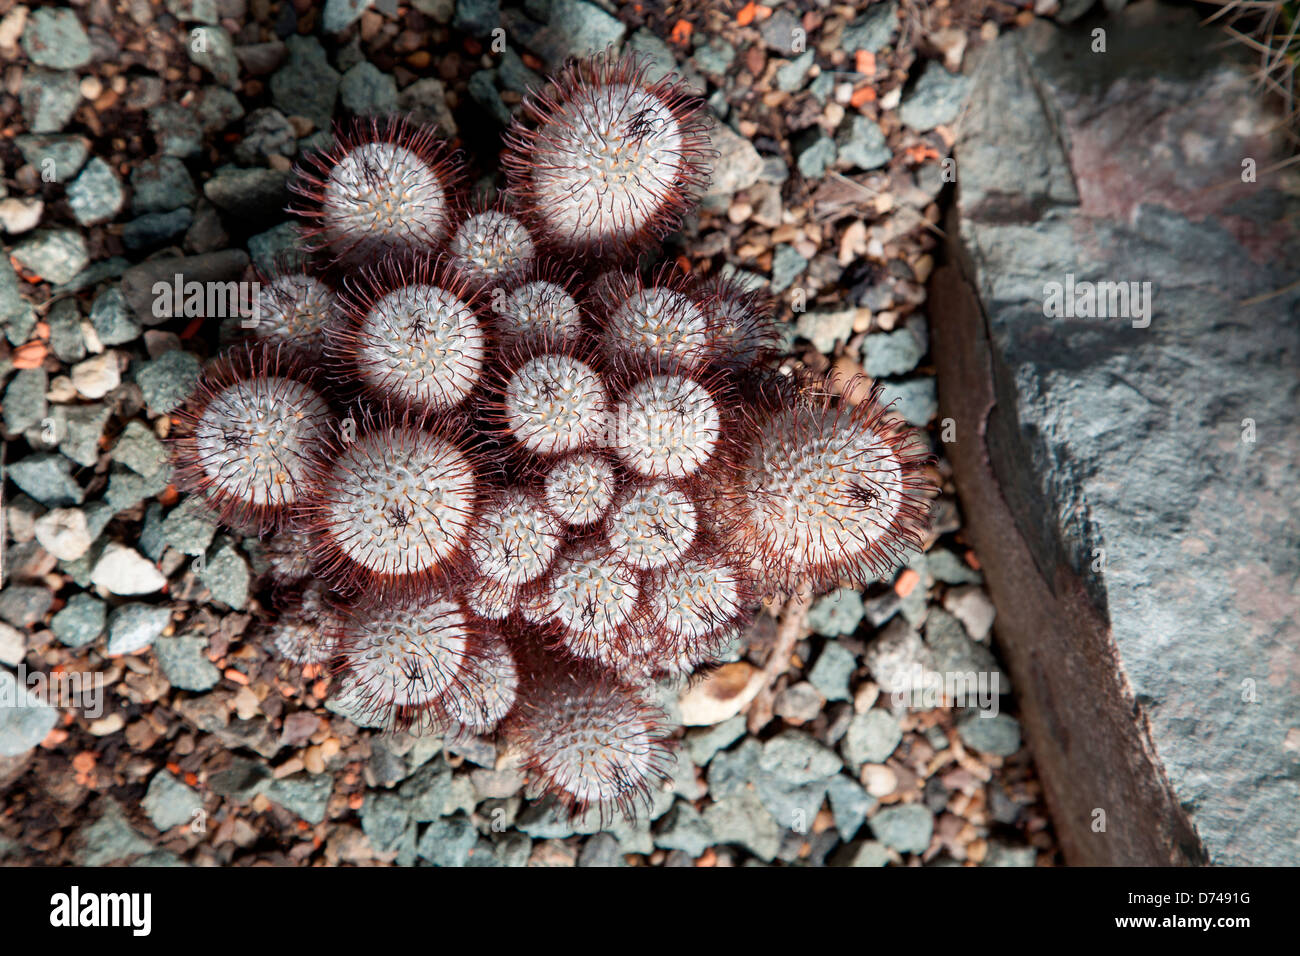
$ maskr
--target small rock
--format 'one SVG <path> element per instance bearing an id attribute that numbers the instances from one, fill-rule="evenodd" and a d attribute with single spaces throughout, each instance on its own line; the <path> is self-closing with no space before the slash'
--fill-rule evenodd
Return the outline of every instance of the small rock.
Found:
<path id="1" fill-rule="evenodd" d="M 84 137 L 77 135 L 22 135 L 14 140 L 25 160 L 39 171 L 42 180 L 66 184 L 79 172 L 89 157 L 89 143 Z"/>
<path id="2" fill-rule="evenodd" d="M 132 198 L 132 208 L 135 213 L 165 212 L 188 205 L 197 198 L 198 192 L 186 166 L 177 157 L 166 155 L 148 159 L 137 165 L 131 174 Z"/>
<path id="3" fill-rule="evenodd" d="M 30 629 L 43 619 L 53 602 L 53 594 L 46 586 L 11 584 L 0 592 L 0 618 L 16 627 Z"/>
<path id="4" fill-rule="evenodd" d="M 0 623 L 0 664 L 9 667 L 16 667 L 24 660 L 26 653 L 26 639 L 24 631 L 7 624 Z"/>
<path id="5" fill-rule="evenodd" d="M 116 352 L 109 350 L 85 360 L 73 366 L 71 370 L 71 381 L 78 394 L 87 399 L 100 399 L 120 385 L 121 381 L 119 358 Z"/>
<path id="6" fill-rule="evenodd" d="M 783 291 L 789 287 L 808 265 L 808 261 L 789 244 L 777 244 L 773 254 L 771 288 L 771 293 L 777 293 Z"/>
<path id="7" fill-rule="evenodd" d="M 135 371 L 135 380 L 141 389 L 150 412 L 154 414 L 164 414 L 173 410 L 185 402 L 192 392 L 201 372 L 200 362 L 196 356 L 183 350 L 173 350 L 152 361 L 144 363 Z"/>
<path id="8" fill-rule="evenodd" d="M 813 685 L 807 682 L 798 682 L 785 688 L 774 700 L 774 711 L 776 715 L 792 723 L 804 723 L 815 719 L 822 709 L 825 702 L 823 697 Z"/>
<path id="9" fill-rule="evenodd" d="M 59 560 L 72 561 L 86 553 L 93 541 L 84 512 L 74 508 L 56 508 L 48 512 L 35 522 L 35 537 L 47 551 Z"/>
<path id="10" fill-rule="evenodd" d="M 133 421 L 128 424 L 119 437 L 110 454 L 111 459 L 125 465 L 142 476 L 149 477 L 158 473 L 167 463 L 167 452 L 152 430 L 138 421 Z"/>
<path id="11" fill-rule="evenodd" d="M 851 700 L 849 684 L 851 678 L 857 667 L 857 659 L 853 654 L 837 642 L 828 640 L 824 645 L 821 653 L 809 674 L 809 682 L 828 700 Z"/>
<path id="12" fill-rule="evenodd" d="M 903 124 L 919 132 L 926 132 L 938 126 L 953 123 L 960 114 L 971 86 L 971 79 L 964 75 L 950 73 L 934 60 L 926 65 L 912 90 L 905 95 L 899 109 L 899 117 Z"/>
<path id="13" fill-rule="evenodd" d="M 214 176 L 205 183 L 203 189 L 205 196 L 217 207 L 230 214 L 254 220 L 267 218 L 268 213 L 276 215 L 288 199 L 286 187 L 288 172 L 265 168 L 252 168 L 248 169 L 228 168 Z"/>
<path id="14" fill-rule="evenodd" d="M 398 109 L 403 112 L 411 113 L 413 121 L 436 125 L 443 136 L 454 137 L 459 131 L 453 115 L 447 104 L 445 84 L 438 78 L 430 77 L 417 80 L 401 91 L 398 98 Z"/>
<path id="15" fill-rule="evenodd" d="M 215 534 L 218 524 L 216 518 L 201 496 L 193 495 L 186 498 L 166 516 L 162 524 L 161 533 L 165 543 L 184 554 L 193 555 L 205 554 Z"/>
<path id="16" fill-rule="evenodd" d="M 249 114 L 244 124 L 244 137 L 235 147 L 234 153 L 236 160 L 246 165 L 264 165 L 271 156 L 292 157 L 296 151 L 297 138 L 293 126 L 280 111 L 270 107 L 255 110 Z"/>
<path id="17" fill-rule="evenodd" d="M 852 588 L 841 588 L 816 600 L 808 611 L 808 624 L 815 633 L 831 636 L 852 634 L 857 629 L 865 614 L 865 607 L 860 593 Z"/>
<path id="18" fill-rule="evenodd" d="M 692 763 L 698 766 L 706 766 L 718 751 L 729 746 L 746 733 L 746 722 L 744 716 L 738 715 L 705 730 L 688 730 L 685 739 L 685 744 Z"/>
<path id="19" fill-rule="evenodd" d="M 224 604 L 236 610 L 241 609 L 247 604 L 250 584 L 250 576 L 247 560 L 232 546 L 227 544 L 221 547 L 207 562 L 205 567 L 199 574 L 199 578 L 208 588 L 213 600 Z"/>
<path id="20" fill-rule="evenodd" d="M 22 37 L 23 49 L 34 63 L 55 69 L 72 70 L 88 65 L 92 57 L 92 47 L 89 37 L 72 9 L 41 7 L 31 14 Z"/>
<path id="21" fill-rule="evenodd" d="M 80 81 L 77 75 L 71 72 L 58 72 L 40 69 L 30 69 L 23 75 L 19 98 L 28 129 L 34 134 L 55 133 L 63 129 L 81 103 Z"/>
<path id="22" fill-rule="evenodd" d="M 104 632 L 106 620 L 106 606 L 104 602 L 85 592 L 79 592 L 70 597 L 65 606 L 51 618 L 50 627 L 55 636 L 65 645 L 71 647 L 79 647 L 94 641 Z"/>
<path id="23" fill-rule="evenodd" d="M 944 607 L 962 622 L 972 639 L 982 642 L 988 637 L 995 619 L 996 613 L 995 607 L 982 588 L 975 586 L 962 586 L 949 589 L 944 597 Z"/>
<path id="24" fill-rule="evenodd" d="M 346 72 L 340 81 L 339 96 L 344 107 L 357 115 L 392 112 L 397 109 L 398 96 L 396 83 L 392 76 L 381 71 L 371 63 L 363 61 Z"/>
<path id="25" fill-rule="evenodd" d="M 612 833 L 597 833 L 588 838 L 583 844 L 578 859 L 578 866 L 584 868 L 606 868 L 626 866 L 623 856 L 623 852 L 617 839 Z"/>
<path id="26" fill-rule="evenodd" d="M 1019 751 L 1021 740 L 1020 727 L 1015 718 L 1005 713 L 993 713 L 989 711 L 977 711 L 968 714 L 958 721 L 957 728 L 964 744 L 972 749 L 1000 757 L 1008 757 Z"/>
<path id="27" fill-rule="evenodd" d="M 44 210 L 44 202 L 38 198 L 23 198 L 11 197 L 0 200 L 0 230 L 12 235 L 22 234 L 36 227 L 40 221 Z"/>
<path id="28" fill-rule="evenodd" d="M 858 113 L 853 113 L 846 118 L 836 135 L 837 156 L 840 163 L 849 168 L 864 170 L 876 169 L 888 163 L 892 157 L 892 150 L 888 147 L 884 133 L 876 122 Z"/>
<path id="29" fill-rule="evenodd" d="M 706 808 L 703 813 L 704 823 L 712 833 L 716 842 L 722 844 L 736 844 L 747 849 L 760 859 L 768 863 L 774 858 L 780 845 L 780 830 L 777 823 L 752 791 L 741 791 L 735 795 L 717 801 Z"/>
<path id="30" fill-rule="evenodd" d="M 902 739 L 902 732 L 897 720 L 885 709 L 873 708 L 854 716 L 842 741 L 840 747 L 846 761 L 856 769 L 865 764 L 881 764 L 895 751 Z"/>
<path id="31" fill-rule="evenodd" d="M 553 69 L 558 68 L 566 59 L 592 56 L 620 43 L 627 29 L 617 18 L 585 0 L 551 0 L 549 24 L 532 38 L 530 45 Z"/>
<path id="32" fill-rule="evenodd" d="M 796 165 L 802 175 L 809 180 L 821 179 L 836 159 L 837 154 L 835 141 L 818 129 L 811 137 L 801 137 L 795 146 L 797 154 Z"/>
<path id="33" fill-rule="evenodd" d="M 798 336 L 808 340 L 820 351 L 826 354 L 833 354 L 837 342 L 847 340 L 853 333 L 853 325 L 856 314 L 856 309 L 833 311 L 811 311 L 801 314 L 796 321 L 795 331 Z"/>
<path id="34" fill-rule="evenodd" d="M 920 427 L 927 425 L 938 413 L 936 385 L 934 378 L 916 378 L 898 381 L 883 382 L 882 400 L 885 405 L 895 403 L 895 410 L 910 424 Z"/>
<path id="35" fill-rule="evenodd" d="M 85 493 L 71 476 L 71 462 L 62 455 L 54 453 L 39 453 L 27 456 L 8 467 L 8 476 L 18 488 L 48 507 L 54 507 L 81 504 Z"/>
<path id="36" fill-rule="evenodd" d="M 125 195 L 120 179 L 114 170 L 99 157 L 93 157 L 69 187 L 67 192 L 69 204 L 78 223 L 84 226 L 94 225 L 113 219 L 123 207 Z"/>
<path id="37" fill-rule="evenodd" d="M 878 53 L 887 45 L 897 28 L 898 16 L 898 5 L 896 0 L 889 0 L 889 2 L 873 4 L 867 11 L 847 25 L 842 33 L 841 48 L 847 53 L 852 54 L 862 50 Z"/>
<path id="38" fill-rule="evenodd" d="M 155 848 L 152 843 L 140 835 L 128 822 L 119 804 L 111 799 L 105 799 L 102 813 L 92 824 L 82 827 L 77 836 L 77 844 L 84 848 L 76 860 L 81 865 L 91 867 L 101 866 L 149 852 Z"/>
<path id="39" fill-rule="evenodd" d="M 705 820 L 691 804 L 678 799 L 665 816 L 659 821 L 654 838 L 655 845 L 661 848 L 682 850 L 694 858 L 701 856 L 714 842 L 714 834 Z"/>
<path id="40" fill-rule="evenodd" d="M 217 82 L 230 87 L 236 86 L 239 81 L 239 64 L 234 54 L 234 45 L 230 35 L 222 26 L 210 25 L 203 25 L 191 29 L 187 38 L 186 48 L 191 62 L 210 73 Z"/>
<path id="41" fill-rule="evenodd" d="M 3 406 L 4 429 L 13 434 L 21 433 L 46 417 L 48 407 L 46 397 L 48 386 L 48 376 L 44 368 L 20 369 L 10 382 L 4 393 Z"/>
<path id="42" fill-rule="evenodd" d="M 758 766 L 789 785 L 798 786 L 825 779 L 840 771 L 842 764 L 840 758 L 831 750 L 818 742 L 810 735 L 802 731 L 785 730 L 766 742 L 763 746 Z"/>
<path id="43" fill-rule="evenodd" d="M 763 159 L 749 140 L 742 137 L 724 123 L 716 121 L 710 133 L 713 148 L 719 153 L 712 163 L 712 176 L 705 197 L 727 196 L 756 184 L 763 169 Z"/>
<path id="44" fill-rule="evenodd" d="M 54 727 L 59 717 L 58 710 L 48 705 L 17 680 L 13 673 L 5 669 L 0 669 L 0 699 L 6 706 L 0 706 L 0 757 L 12 757 L 24 754 L 40 744 Z"/>
<path id="45" fill-rule="evenodd" d="M 420 838 L 417 849 L 418 855 L 435 866 L 448 867 L 464 866 L 477 840 L 477 832 L 471 821 L 463 815 L 433 820 Z"/>
<path id="46" fill-rule="evenodd" d="M 829 781 L 827 791 L 836 828 L 843 840 L 851 840 L 861 828 L 873 806 L 875 801 L 859 784 L 844 774 L 838 774 Z"/>
<path id="47" fill-rule="evenodd" d="M 140 334 L 142 328 L 130 315 L 120 287 L 114 285 L 107 287 L 96 296 L 92 304 L 89 319 L 101 344 L 109 347 L 134 341 Z"/>
<path id="48" fill-rule="evenodd" d="M 326 0 L 321 22 L 322 28 L 328 33 L 340 33 L 359 19 L 363 13 L 373 5 L 374 0 Z"/>
<path id="49" fill-rule="evenodd" d="M 775 75 L 775 84 L 779 90 L 792 93 L 801 89 L 808 72 L 815 60 L 814 51 L 810 50 L 778 68 Z"/>
<path id="50" fill-rule="evenodd" d="M 883 844 L 875 840 L 859 840 L 848 844 L 835 853 L 830 864 L 839 867 L 884 867 L 891 861 L 888 851 Z"/>
<path id="51" fill-rule="evenodd" d="M 870 821 L 872 832 L 886 846 L 900 853 L 923 853 L 929 846 L 933 831 L 934 821 L 930 811 L 922 804 L 912 803 L 882 808 Z"/>
<path id="52" fill-rule="evenodd" d="M 286 63 L 271 76 L 270 85 L 274 106 L 287 116 L 299 115 L 310 119 L 317 128 L 324 129 L 330 125 L 341 76 L 329 65 L 324 49 L 316 38 L 293 35 L 284 41 L 289 54 Z"/>
<path id="53" fill-rule="evenodd" d="M 163 632 L 171 621 L 171 609 L 135 602 L 116 607 L 109 615 L 108 622 L 109 637 L 106 652 L 110 656 L 135 653 L 151 645 Z"/>
<path id="54" fill-rule="evenodd" d="M 148 110 L 149 124 L 161 153 L 169 158 L 185 158 L 201 154 L 203 146 L 203 129 L 196 112 L 177 103 L 168 101 L 156 104 Z"/>
<path id="55" fill-rule="evenodd" d="M 333 777 L 327 774 L 318 775 L 296 774 L 291 776 L 270 781 L 263 790 L 268 799 L 278 804 L 310 824 L 319 824 L 325 819 L 329 798 L 333 788 Z"/>
<path id="56" fill-rule="evenodd" d="M 92 571 L 91 578 L 93 583 L 104 588 L 113 594 L 122 595 L 146 594 L 158 591 L 166 584 L 166 579 L 153 563 L 149 561 L 132 548 L 116 543 L 109 543 Z"/>
<path id="57" fill-rule="evenodd" d="M 944 548 L 935 548 L 927 553 L 927 568 L 936 580 L 951 585 L 974 583 L 981 583 L 983 579 L 981 573 L 968 565 L 954 553 Z"/>
<path id="58" fill-rule="evenodd" d="M 476 37 L 485 37 L 495 28 L 500 25 L 501 13 L 499 0 L 456 0 L 454 17 L 452 24 L 454 28 Z"/>
<path id="59" fill-rule="evenodd" d="M 184 784 L 165 769 L 155 774 L 140 805 L 160 832 L 182 824 L 189 824 L 199 817 L 203 809 L 203 801 L 197 792 Z"/>
<path id="60" fill-rule="evenodd" d="M 55 228 L 36 231 L 31 237 L 22 241 L 12 250 L 11 255 L 22 269 L 52 283 L 63 283 L 71 281 L 89 262 L 89 256 L 85 241 L 80 233 L 70 229 Z"/>

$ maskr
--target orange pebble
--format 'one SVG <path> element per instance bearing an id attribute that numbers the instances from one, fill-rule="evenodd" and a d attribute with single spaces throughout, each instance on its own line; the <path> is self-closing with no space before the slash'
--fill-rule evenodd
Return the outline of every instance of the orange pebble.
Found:
<path id="1" fill-rule="evenodd" d="M 855 55 L 855 68 L 857 72 L 869 76 L 873 76 L 876 71 L 876 58 L 873 52 L 866 50 L 858 50 Z"/>
<path id="2" fill-rule="evenodd" d="M 242 672 L 234 668 L 228 668 L 224 673 L 225 677 L 235 683 L 247 686 L 250 682 L 249 677 Z"/>
<path id="3" fill-rule="evenodd" d="M 44 360 L 47 353 L 47 346 L 41 340 L 33 340 L 14 350 L 11 357 L 12 364 L 17 369 L 32 369 L 40 367 Z"/>
<path id="4" fill-rule="evenodd" d="M 751 0 L 737 13 L 736 20 L 737 24 L 741 26 L 746 26 L 752 23 L 758 14 L 758 5 Z"/>
<path id="5" fill-rule="evenodd" d="M 894 588 L 897 594 L 903 598 L 907 597 L 915 588 L 920 581 L 920 576 L 918 572 L 910 568 L 904 570 L 899 576 L 895 584 Z"/>
<path id="6" fill-rule="evenodd" d="M 874 102 L 877 97 L 876 90 L 871 86 L 864 86 L 855 90 L 850 99 L 850 105 L 857 108 L 870 102 Z"/>

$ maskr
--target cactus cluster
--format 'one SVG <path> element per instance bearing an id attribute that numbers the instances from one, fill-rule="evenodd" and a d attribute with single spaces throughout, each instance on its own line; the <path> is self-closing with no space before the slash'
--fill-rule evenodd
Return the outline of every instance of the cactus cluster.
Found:
<path id="1" fill-rule="evenodd" d="M 338 705 L 374 726 L 504 734 L 538 790 L 551 792 L 572 813 L 634 809 L 670 772 L 671 729 L 651 698 L 652 680 L 686 674 L 724 658 L 762 595 L 798 588 L 825 588 L 889 570 L 919 540 L 928 494 L 924 442 L 885 413 L 874 394 L 853 406 L 780 367 L 771 308 L 761 297 L 728 281 L 645 267 L 650 250 L 693 208 L 707 179 L 708 142 L 699 103 L 671 78 L 650 83 L 636 62 L 600 57 L 573 65 L 526 100 L 502 155 L 507 187 L 495 203 L 474 206 L 458 156 L 432 132 L 396 119 L 351 122 L 295 170 L 293 211 L 302 220 L 308 265 L 263 278 L 256 323 L 245 341 L 210 366 L 182 416 L 174 446 L 180 476 L 232 526 L 266 538 L 274 606 L 270 643 L 291 661 L 329 670 Z"/>

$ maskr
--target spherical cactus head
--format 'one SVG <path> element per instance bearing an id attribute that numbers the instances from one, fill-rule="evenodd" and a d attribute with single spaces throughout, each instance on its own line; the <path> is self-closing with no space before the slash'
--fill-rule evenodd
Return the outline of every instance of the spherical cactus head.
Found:
<path id="1" fill-rule="evenodd" d="M 513 655 L 507 643 L 500 636 L 485 630 L 474 667 L 468 668 L 463 679 L 465 693 L 446 696 L 444 700 L 447 717 L 473 734 L 484 734 L 492 732 L 511 710 L 517 698 L 519 679 L 518 669 Z"/>
<path id="2" fill-rule="evenodd" d="M 680 272 L 670 268 L 660 270 L 649 282 L 632 275 L 618 273 L 602 282 L 600 292 L 601 311 L 605 317 L 601 335 L 601 343 L 610 363 L 623 368 L 690 369 L 701 367 L 708 361 L 714 341 L 713 318 L 709 310 L 691 295 L 692 282 Z"/>
<path id="3" fill-rule="evenodd" d="M 313 580 L 307 583 L 302 589 L 285 600 L 279 616 L 269 630 L 269 641 L 281 659 L 293 666 L 320 666 L 329 662 L 336 654 L 332 624 L 335 612 L 326 588 L 318 581 Z"/>
<path id="4" fill-rule="evenodd" d="M 442 729 L 455 720 L 475 714 L 487 717 L 487 709 L 477 694 L 483 681 L 490 681 L 482 665 L 484 637 L 458 602 L 438 596 L 412 597 L 387 603 L 362 605 L 348 609 L 339 620 L 335 639 L 338 667 L 360 698 L 364 711 L 373 723 L 403 727 Z"/>
<path id="5" fill-rule="evenodd" d="M 561 806 L 575 817 L 593 811 L 603 823 L 613 819 L 619 811 L 629 818 L 650 807 L 653 792 L 669 779 L 674 761 L 664 714 L 650 699 L 647 690 L 622 681 L 607 670 L 586 662 L 530 661 L 527 677 L 521 682 L 519 701 L 509 721 L 508 734 L 535 786 L 556 796 Z"/>
<path id="6" fill-rule="evenodd" d="M 688 558 L 657 571 L 645 585 L 654 635 L 653 652 L 647 655 L 646 665 L 651 674 L 676 675 L 687 674 L 699 666 L 714 663 L 729 646 L 751 611 L 755 599 L 749 575 L 726 556 L 720 548 L 699 550 Z"/>
<path id="7" fill-rule="evenodd" d="M 518 217 L 503 209 L 493 208 L 471 214 L 458 225 L 449 243 L 448 252 L 451 262 L 474 284 L 484 286 L 509 282 L 531 268 L 536 260 L 536 249 L 529 229 Z"/>
<path id="8" fill-rule="evenodd" d="M 748 289 L 735 280 L 716 277 L 699 282 L 695 288 L 695 299 L 708 316 L 709 342 L 706 352 L 709 361 L 729 373 L 741 373 L 770 364 L 780 354 L 780 337 L 774 321 L 771 299 L 757 289 Z"/>
<path id="9" fill-rule="evenodd" d="M 452 437 L 450 428 L 420 420 L 382 415 L 360 422 L 346 420 L 321 457 L 313 478 L 313 492 L 305 516 L 316 542 L 315 556 L 321 575 L 345 592 L 383 598 L 424 593 L 431 586 L 461 580 L 469 575 L 470 562 L 466 554 L 478 506 L 480 480 L 475 460 Z"/>
<path id="10" fill-rule="evenodd" d="M 650 375 L 629 388 L 617 405 L 613 445 L 618 457 L 629 470 L 643 478 L 681 479 L 694 475 L 708 463 L 723 440 L 722 409 L 706 385 L 690 377 L 678 374 Z"/>
<path id="11" fill-rule="evenodd" d="M 623 653 L 628 639 L 644 618 L 645 611 L 636 574 L 619 561 L 608 545 L 595 541 L 584 541 L 575 545 L 569 553 L 561 557 L 540 587 L 548 626 L 554 630 L 556 645 L 571 656 L 592 660 L 617 661 Z"/>
<path id="12" fill-rule="evenodd" d="M 273 345 L 279 345 L 302 355 L 305 360 L 319 360 L 326 338 L 341 324 L 341 311 L 335 291 L 327 281 L 305 267 L 280 270 L 274 275 L 260 277 L 254 312 L 245 323 L 253 339 Z"/>
<path id="13" fill-rule="evenodd" d="M 523 277 L 497 286 L 488 294 L 489 314 L 498 339 L 505 350 L 542 344 L 553 349 L 568 350 L 579 344 L 585 337 L 582 309 L 568 290 L 574 278 L 564 275 L 561 269 L 532 269 Z"/>
<path id="14" fill-rule="evenodd" d="M 612 511 L 607 522 L 607 534 L 610 546 L 620 561 L 638 570 L 649 570 L 663 567 L 681 560 L 691 548 L 695 540 L 699 522 L 696 505 L 684 490 L 666 481 L 656 481 L 630 487 Z"/>
<path id="15" fill-rule="evenodd" d="M 444 244 L 461 215 L 463 174 L 459 160 L 432 128 L 418 128 L 399 118 L 359 119 L 337 127 L 330 147 L 309 155 L 295 170 L 289 189 L 299 198 L 290 208 L 306 221 L 305 234 L 309 248 L 354 266 L 391 253 L 429 255 Z"/>
<path id="16" fill-rule="evenodd" d="M 712 152 L 702 119 L 701 101 L 670 77 L 651 84 L 646 79 L 644 66 L 629 58 L 620 60 L 602 56 L 571 66 L 542 90 L 524 99 L 522 118 L 511 127 L 503 160 L 511 190 L 535 233 L 554 246 L 595 257 L 627 257 L 675 229 L 697 201 L 707 179 L 707 161 Z"/>
<path id="17" fill-rule="evenodd" d="M 393 409 L 432 414 L 453 409 L 466 399 L 480 381 L 490 344 L 479 311 L 480 297 L 447 261 L 388 259 L 346 281 L 342 301 L 349 320 L 327 349 L 366 393 Z"/>
<path id="18" fill-rule="evenodd" d="M 554 351 L 529 352 L 508 360 L 501 374 L 489 415 L 494 424 L 530 453 L 546 456 L 555 456 L 594 447 L 602 441 L 608 413 L 609 401 L 603 378 L 593 366 L 575 355 Z"/>
<path id="19" fill-rule="evenodd" d="M 202 494 L 226 525 L 258 531 L 269 531 L 285 525 L 304 500 L 311 477 L 314 458 L 333 427 L 333 413 L 305 370 L 288 360 L 280 349 L 263 346 L 239 347 L 208 367 L 188 405 L 177 415 L 180 426 L 172 444 L 178 479 L 186 489 Z"/>
<path id="20" fill-rule="evenodd" d="M 788 589 L 805 582 L 818 591 L 834 587 L 841 579 L 862 585 L 895 568 L 907 552 L 921 550 L 921 536 L 928 522 L 928 499 L 936 490 L 924 472 L 930 457 L 921 435 L 892 418 L 879 401 L 879 385 L 855 407 L 842 401 L 808 400 L 767 416 L 756 428 L 753 444 L 724 493 L 725 524 L 735 545 L 775 588 Z M 821 395 L 833 394 L 829 384 Z"/>
<path id="21" fill-rule="evenodd" d="M 601 520 L 608 512 L 617 492 L 617 477 L 614 465 L 603 455 L 597 452 L 579 452 L 559 459 L 551 466 L 543 481 L 543 500 L 549 511 L 567 525 L 574 527 L 588 527 Z"/>
<path id="22" fill-rule="evenodd" d="M 523 489 L 509 489 L 497 495 L 484 505 L 475 523 L 469 553 L 479 574 L 492 581 L 515 588 L 541 577 L 550 566 L 563 541 L 563 530 L 559 520 Z"/>

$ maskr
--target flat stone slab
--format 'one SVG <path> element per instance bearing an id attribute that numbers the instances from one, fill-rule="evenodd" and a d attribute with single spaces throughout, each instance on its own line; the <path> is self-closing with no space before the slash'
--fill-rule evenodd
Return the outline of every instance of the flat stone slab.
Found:
<path id="1" fill-rule="evenodd" d="M 958 203 L 948 227 L 953 262 L 935 274 L 931 306 L 941 412 L 956 423 L 956 440 L 946 446 L 997 612 L 996 635 L 1010 668 L 1067 859 L 1080 864 L 1300 864 L 1300 537 L 1296 508 L 1300 453 L 1299 181 L 1293 169 L 1270 169 L 1289 154 L 1276 131 L 1282 120 L 1250 80 L 1250 65 L 1193 11 L 1147 1 L 1108 17 L 1092 17 L 1064 29 L 1040 20 L 982 50 L 956 147 Z M 1105 30 L 1106 53 L 1091 50 L 1097 27 Z"/>

